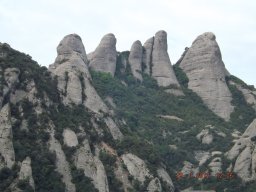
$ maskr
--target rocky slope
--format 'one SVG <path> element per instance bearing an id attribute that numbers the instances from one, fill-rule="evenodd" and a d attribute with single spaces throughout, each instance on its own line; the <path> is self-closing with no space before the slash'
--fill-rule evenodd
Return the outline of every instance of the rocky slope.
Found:
<path id="1" fill-rule="evenodd" d="M 57 57 L 48 69 L 40 66 L 27 55 L 16 51 L 6 44 L 0 44 L 0 191 L 59 191 L 78 192 L 86 190 L 92 192 L 127 192 L 148 191 L 152 192 L 197 191 L 201 189 L 212 191 L 231 191 L 235 188 L 239 191 L 253 191 L 256 182 L 255 173 L 255 140 L 256 134 L 255 89 L 228 73 L 222 60 L 220 50 L 213 33 L 205 33 L 197 38 L 189 49 L 187 48 L 176 65 L 172 66 L 167 49 L 167 32 L 159 31 L 142 45 L 140 41 L 135 41 L 128 52 L 116 52 L 116 37 L 112 33 L 104 36 L 95 51 L 87 55 L 81 37 L 75 34 L 66 35 L 57 46 Z"/>

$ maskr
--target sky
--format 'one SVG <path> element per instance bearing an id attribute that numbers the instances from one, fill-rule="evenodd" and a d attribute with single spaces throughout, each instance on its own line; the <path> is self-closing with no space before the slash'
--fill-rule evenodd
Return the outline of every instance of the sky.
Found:
<path id="1" fill-rule="evenodd" d="M 61 39 L 67 34 L 76 33 L 82 38 L 87 53 L 94 51 L 103 36 L 108 33 L 113 33 L 117 39 L 117 50 L 122 51 L 129 50 L 134 41 L 139 40 L 143 43 L 149 38 L 153 36 L 158 30 L 165 30 L 168 35 L 168 53 L 173 64 L 177 61 L 183 52 L 185 47 L 190 47 L 196 37 L 205 32 L 213 32 L 220 47 L 225 65 L 229 72 L 249 84 L 256 85 L 256 10 L 256 0 L 131 0 L 127 1 L 123 0 L 32 0 L 0 0 L 0 42 L 10 44 L 13 48 L 30 55 L 35 60 L 41 65 L 47 66 L 54 62 L 57 55 L 56 48 Z"/>

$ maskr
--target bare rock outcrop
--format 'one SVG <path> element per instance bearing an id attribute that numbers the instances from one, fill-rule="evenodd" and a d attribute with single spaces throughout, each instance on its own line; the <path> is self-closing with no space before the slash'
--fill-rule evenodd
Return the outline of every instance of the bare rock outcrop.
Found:
<path id="1" fill-rule="evenodd" d="M 158 168 L 157 170 L 157 174 L 159 178 L 160 178 L 167 184 L 169 191 L 169 192 L 173 192 L 175 191 L 175 187 L 174 186 L 171 178 L 168 173 L 167 173 L 165 169 L 161 168 Z"/>
<path id="2" fill-rule="evenodd" d="M 138 157 L 130 153 L 126 154 L 123 154 L 121 157 L 129 172 L 132 176 L 140 182 L 143 183 L 145 181 L 146 177 L 151 178 L 152 178 L 152 175 L 150 174 L 148 169 L 144 161 Z"/>
<path id="3" fill-rule="evenodd" d="M 60 43 L 57 48 L 58 55 L 55 61 L 55 63 L 49 66 L 49 70 L 55 75 L 57 76 L 58 82 L 58 89 L 64 105 L 70 105 L 75 104 L 77 105 L 82 104 L 90 110 L 98 115 L 103 116 L 103 113 L 107 113 L 110 111 L 106 105 L 102 100 L 91 83 L 92 79 L 88 69 L 88 62 L 83 44 L 81 39 L 77 34 L 72 34 L 64 37 Z M 111 135 L 116 139 L 121 139 L 123 135 L 117 126 L 112 119 L 112 124 L 110 124 L 114 126 L 109 127 L 111 133 L 118 133 L 115 135 Z M 107 39 L 109 39 L 111 35 L 107 35 L 106 40 L 103 41 L 102 46 L 106 43 Z M 106 123 L 110 122 L 107 118 L 105 121 Z"/>
<path id="4" fill-rule="evenodd" d="M 33 176 L 32 174 L 31 161 L 30 157 L 27 157 L 22 161 L 20 170 L 19 175 L 19 180 L 28 180 L 30 186 L 35 190 L 35 186 Z"/>
<path id="5" fill-rule="evenodd" d="M 159 86 L 167 87 L 168 86 L 173 85 L 179 88 L 179 84 L 173 70 L 169 56 L 167 50 L 167 33 L 164 31 L 159 31 L 155 34 L 154 41 L 152 55 L 152 77 L 156 79 Z"/>
<path id="6" fill-rule="evenodd" d="M 143 62 L 145 66 L 145 68 L 144 72 L 149 75 L 151 75 L 152 71 L 152 56 L 154 41 L 154 37 L 149 38 L 144 44 L 143 47 Z"/>
<path id="7" fill-rule="evenodd" d="M 255 171 L 256 165 L 256 149 L 255 145 L 256 131 L 256 119 L 254 119 L 254 120 L 248 127 L 240 138 L 236 141 L 234 145 L 226 154 L 227 158 L 231 160 L 235 160 L 235 163 L 233 167 L 233 171 L 245 182 L 249 181 L 254 180 L 256 179 L 256 169 Z"/>
<path id="8" fill-rule="evenodd" d="M 147 188 L 147 191 L 150 192 L 162 192 L 162 188 L 160 180 L 156 177 L 157 178 L 152 179 L 149 184 Z"/>
<path id="9" fill-rule="evenodd" d="M 75 132 L 69 129 L 64 129 L 63 133 L 63 137 L 64 143 L 65 144 L 69 147 L 74 147 L 78 145 L 78 140 L 76 135 Z"/>
<path id="10" fill-rule="evenodd" d="M 214 34 L 209 32 L 207 32 L 197 37 L 197 38 L 187 52 L 180 64 L 181 69 L 185 72 L 189 80 L 188 87 L 198 94 L 202 99 L 203 101 L 208 107 L 211 110 L 217 115 L 226 120 L 229 120 L 230 116 L 234 109 L 231 103 L 232 97 L 225 80 L 225 76 L 227 75 L 227 71 L 222 60 L 221 53 Z"/>
<path id="11" fill-rule="evenodd" d="M 12 138 L 13 138 L 12 132 L 11 115 L 10 108 L 9 104 L 5 104 L 7 105 L 3 106 L 0 112 L 0 155 L 0 168 L 5 166 L 11 169 L 15 162 L 15 154 L 13 146 Z"/>
<path id="12" fill-rule="evenodd" d="M 93 53 L 92 54 L 90 61 L 90 68 L 96 71 L 104 72 L 109 73 L 113 76 L 114 76 L 116 68 L 116 59 L 117 55 L 116 48 L 116 39 L 114 35 L 112 34 L 107 34 L 102 38 L 100 43 Z"/>
<path id="13" fill-rule="evenodd" d="M 90 178 L 91 178 L 94 185 L 99 191 L 100 192 L 108 192 L 109 190 L 106 173 L 104 167 L 102 163 L 98 157 L 93 155 L 91 151 L 91 149 L 89 143 L 87 139 L 86 139 L 83 141 L 83 145 L 76 151 L 74 162 L 77 169 L 81 169 L 84 170 L 84 175 Z"/>
<path id="14" fill-rule="evenodd" d="M 60 174 L 62 176 L 62 180 L 65 185 L 65 191 L 70 192 L 74 192 L 76 191 L 75 184 L 72 183 L 71 171 L 70 170 L 69 164 L 66 159 L 66 157 L 62 149 L 61 145 L 58 140 L 56 140 L 54 136 L 54 133 L 53 126 L 50 133 L 49 147 L 50 151 L 54 152 L 56 155 L 56 162 L 57 170 Z"/>
<path id="15" fill-rule="evenodd" d="M 195 137 L 204 144 L 211 144 L 213 140 L 213 136 L 210 132 L 209 129 L 204 129 Z"/>
<path id="16" fill-rule="evenodd" d="M 139 80 L 142 81 L 142 74 L 141 76 L 142 70 L 143 48 L 141 42 L 139 41 L 135 41 L 132 46 L 130 52 L 128 60 L 131 67 L 131 71 L 134 77 Z"/>

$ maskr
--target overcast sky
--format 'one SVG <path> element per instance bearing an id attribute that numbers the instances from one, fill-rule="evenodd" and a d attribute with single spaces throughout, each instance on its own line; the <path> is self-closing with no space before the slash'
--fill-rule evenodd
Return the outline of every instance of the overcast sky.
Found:
<path id="1" fill-rule="evenodd" d="M 108 33 L 114 33 L 117 39 L 117 51 L 129 50 L 132 44 L 135 40 L 139 40 L 143 43 L 149 38 L 153 36 L 158 30 L 165 30 L 168 35 L 168 49 L 171 61 L 175 63 L 179 58 L 186 46 L 190 46 L 194 39 L 199 35 L 208 31 L 215 33 L 217 40 L 222 52 L 222 57 L 225 64 L 230 73 L 239 77 L 247 83 L 256 85 L 256 2 L 255 0 L 131 0 L 127 1 L 121 0 L 0 0 L 0 42 L 5 42 L 11 45 L 13 48 L 31 55 L 39 64 L 47 66 L 55 61 L 56 53 L 56 48 L 60 40 L 66 35 L 72 33 L 76 33 L 81 36 L 87 53 L 93 51 L 99 43 L 101 38 Z"/>

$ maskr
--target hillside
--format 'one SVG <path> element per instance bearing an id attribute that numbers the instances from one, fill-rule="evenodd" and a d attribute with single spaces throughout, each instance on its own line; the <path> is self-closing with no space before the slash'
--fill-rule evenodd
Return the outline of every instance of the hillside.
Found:
<path id="1" fill-rule="evenodd" d="M 57 48 L 57 58 L 48 68 L 41 66 L 28 55 L 15 50 L 5 43 L 0 44 L 0 185 L 0 191 L 31 191 L 78 192 L 82 191 L 99 192 L 132 192 L 147 191 L 151 192 L 202 191 L 254 191 L 256 184 L 256 152 L 255 148 L 256 134 L 256 89 L 229 73 L 224 64 L 219 46 L 213 33 L 207 32 L 197 37 L 190 47 L 186 49 L 177 63 L 172 65 L 167 50 L 167 32 L 159 31 L 142 45 L 141 41 L 134 41 L 130 51 L 117 52 L 116 47 L 116 37 L 112 34 L 105 35 L 94 52 L 87 54 L 81 38 L 75 34 L 64 36 Z"/>

